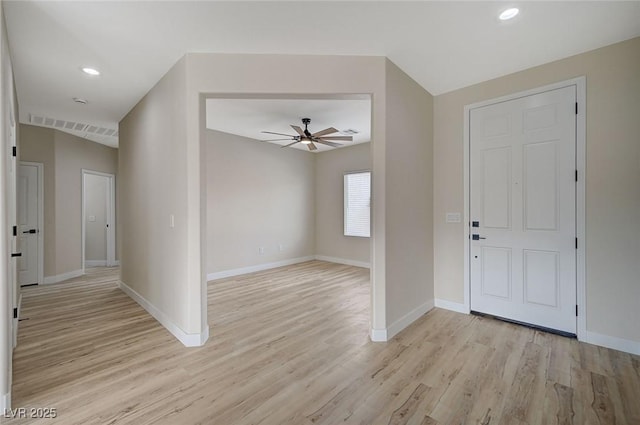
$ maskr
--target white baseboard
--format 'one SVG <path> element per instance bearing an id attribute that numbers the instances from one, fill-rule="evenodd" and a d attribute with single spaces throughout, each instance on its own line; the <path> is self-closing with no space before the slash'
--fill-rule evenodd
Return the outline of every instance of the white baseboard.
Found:
<path id="1" fill-rule="evenodd" d="M 207 341 L 209 333 L 208 325 L 202 333 L 192 334 L 187 333 L 177 325 L 163 312 L 156 307 L 133 289 L 120 280 L 118 284 L 121 290 L 128 295 L 142 307 L 183 344 L 187 347 L 194 347 L 201 346 Z"/>
<path id="2" fill-rule="evenodd" d="M 370 338 L 372 342 L 385 342 L 388 340 L 387 335 L 387 329 L 376 329 L 372 328 L 370 332 Z"/>
<path id="3" fill-rule="evenodd" d="M 210 273 L 207 274 L 207 281 L 209 281 L 251 273 L 304 262 L 313 260 L 317 260 L 342 264 L 355 266 L 357 267 L 370 268 L 370 264 L 365 262 L 334 257 L 316 255 L 314 256 L 308 256 L 284 260 L 268 263 L 245 267 L 233 269 Z"/>
<path id="4" fill-rule="evenodd" d="M 206 343 L 209 338 L 209 325 L 207 324 L 204 330 L 200 335 L 199 344 L 196 346 L 202 346 Z"/>
<path id="5" fill-rule="evenodd" d="M 94 267 L 107 267 L 107 266 L 111 267 L 120 266 L 120 262 L 119 260 L 115 260 L 111 266 L 108 265 L 106 260 L 85 260 L 85 268 Z"/>
<path id="6" fill-rule="evenodd" d="M 640 342 L 620 338 L 588 331 L 586 331 L 585 338 L 581 341 L 588 343 L 625 352 L 637 355 L 640 355 Z"/>
<path id="7" fill-rule="evenodd" d="M 44 278 L 44 284 L 49 284 L 58 283 L 70 279 L 84 275 L 84 271 L 81 269 L 68 272 L 53 276 L 48 276 Z"/>
<path id="8" fill-rule="evenodd" d="M 274 262 L 227 270 L 207 274 L 207 281 L 225 278 L 249 273 L 266 270 L 289 265 L 310 261 L 316 258 L 313 256 L 305 256 L 307 257 L 302 257 Z"/>
<path id="9" fill-rule="evenodd" d="M 5 412 L 7 412 L 10 408 L 11 410 L 11 392 L 4 394 L 0 397 L 0 411 L 2 412 L 3 416 L 5 416 Z"/>
<path id="10" fill-rule="evenodd" d="M 434 301 L 430 300 L 417 307 L 397 320 L 386 329 L 371 329 L 370 337 L 373 342 L 384 342 L 389 340 L 399 333 L 427 312 L 434 308 Z"/>
<path id="11" fill-rule="evenodd" d="M 387 338 L 390 339 L 392 338 L 419 318 L 423 315 L 429 311 L 434 308 L 434 300 L 429 300 L 406 314 L 402 317 L 390 325 L 387 329 Z"/>
<path id="12" fill-rule="evenodd" d="M 469 314 L 470 312 L 469 308 L 464 304 L 436 298 L 435 301 L 435 307 L 457 312 L 465 314 Z"/>
<path id="13" fill-rule="evenodd" d="M 370 268 L 370 263 L 354 260 L 326 256 L 316 255 L 315 258 L 317 260 L 335 263 L 348 265 L 365 268 Z"/>

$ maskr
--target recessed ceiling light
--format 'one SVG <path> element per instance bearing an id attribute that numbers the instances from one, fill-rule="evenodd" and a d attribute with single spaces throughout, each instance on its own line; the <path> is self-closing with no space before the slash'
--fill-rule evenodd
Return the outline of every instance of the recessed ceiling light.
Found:
<path id="1" fill-rule="evenodd" d="M 519 13 L 519 9 L 517 8 L 509 8 L 500 13 L 499 18 L 499 19 L 504 21 L 507 20 L 514 18 Z"/>
<path id="2" fill-rule="evenodd" d="M 82 70 L 85 73 L 89 75 L 96 76 L 100 75 L 100 72 L 97 70 L 93 68 L 89 67 L 83 67 Z"/>
<path id="3" fill-rule="evenodd" d="M 74 96 L 73 101 L 80 104 L 86 104 L 88 103 L 86 99 L 75 97 Z"/>

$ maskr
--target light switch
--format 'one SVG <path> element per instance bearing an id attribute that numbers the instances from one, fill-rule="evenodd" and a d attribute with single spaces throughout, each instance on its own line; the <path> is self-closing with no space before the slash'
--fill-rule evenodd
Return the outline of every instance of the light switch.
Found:
<path id="1" fill-rule="evenodd" d="M 170 228 L 174 228 L 175 226 L 175 219 L 173 214 L 170 214 L 169 217 L 169 224 Z"/>
<path id="2" fill-rule="evenodd" d="M 91 222 L 95 222 L 96 220 L 96 219 L 95 215 L 89 215 L 88 217 L 88 221 Z"/>
<path id="3" fill-rule="evenodd" d="M 456 212 L 451 213 L 450 211 L 450 213 L 446 213 L 446 222 L 449 223 L 460 223 L 461 221 L 461 214 Z"/>

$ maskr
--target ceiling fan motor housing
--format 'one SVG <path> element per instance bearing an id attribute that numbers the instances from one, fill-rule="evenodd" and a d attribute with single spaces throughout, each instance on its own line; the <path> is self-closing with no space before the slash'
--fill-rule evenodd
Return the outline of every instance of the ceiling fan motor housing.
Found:
<path id="1" fill-rule="evenodd" d="M 302 122 L 305 126 L 304 133 L 310 141 L 312 136 L 310 132 L 308 130 L 308 128 L 307 128 L 311 121 L 311 119 L 309 118 L 302 118 Z"/>

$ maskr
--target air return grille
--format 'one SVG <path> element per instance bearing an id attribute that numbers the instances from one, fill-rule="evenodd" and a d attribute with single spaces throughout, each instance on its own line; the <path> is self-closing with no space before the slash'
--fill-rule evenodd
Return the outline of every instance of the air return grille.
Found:
<path id="1" fill-rule="evenodd" d="M 35 125 L 49 127 L 61 130 L 64 130 L 89 134 L 93 134 L 103 136 L 118 137 L 118 131 L 115 129 L 102 127 L 88 124 L 57 119 L 35 115 L 31 114 L 30 117 L 30 123 Z"/>

